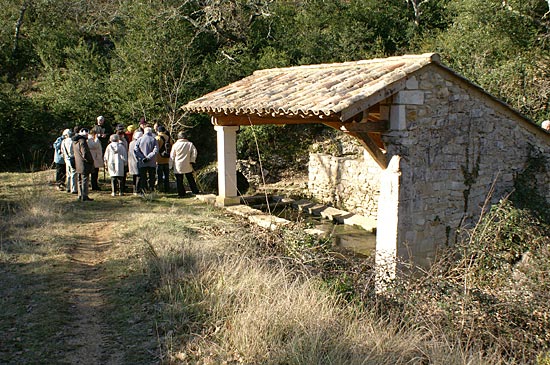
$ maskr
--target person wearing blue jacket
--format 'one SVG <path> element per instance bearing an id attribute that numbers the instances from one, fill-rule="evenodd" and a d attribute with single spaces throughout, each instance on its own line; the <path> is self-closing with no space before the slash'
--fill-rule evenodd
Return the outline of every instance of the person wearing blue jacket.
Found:
<path id="1" fill-rule="evenodd" d="M 137 184 L 140 188 L 140 193 L 149 192 L 153 191 L 154 189 L 156 178 L 156 156 L 159 150 L 158 142 L 153 135 L 151 127 L 145 127 L 143 136 L 137 140 L 133 152 L 137 161 L 138 161 L 139 176 Z"/>
<path id="2" fill-rule="evenodd" d="M 53 144 L 54 152 L 54 162 L 56 171 L 55 178 L 55 183 L 59 190 L 64 190 L 64 184 L 66 177 L 66 172 L 65 161 L 61 150 L 61 146 L 64 139 L 63 134 L 57 138 Z"/>

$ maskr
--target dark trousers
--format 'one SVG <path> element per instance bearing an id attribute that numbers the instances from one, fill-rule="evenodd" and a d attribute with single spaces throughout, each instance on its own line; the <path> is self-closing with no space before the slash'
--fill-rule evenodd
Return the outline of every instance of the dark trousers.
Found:
<path id="1" fill-rule="evenodd" d="M 78 174 L 78 195 L 80 200 L 88 199 L 88 192 L 89 174 Z"/>
<path id="2" fill-rule="evenodd" d="M 112 193 L 114 194 L 118 194 L 122 195 L 124 192 L 124 177 L 114 176 L 115 177 L 111 177 Z"/>
<path id="3" fill-rule="evenodd" d="M 170 174 L 169 164 L 157 164 L 157 169 L 156 167 L 158 180 L 157 181 L 157 188 L 161 191 L 168 192 L 169 190 L 169 172 Z"/>
<path id="4" fill-rule="evenodd" d="M 149 192 L 153 191 L 156 179 L 156 167 L 140 167 L 139 170 L 140 173 L 138 181 L 138 185 L 140 189 L 140 192 Z"/>
<path id="5" fill-rule="evenodd" d="M 90 175 L 91 189 L 94 190 L 99 190 L 98 180 L 99 176 L 99 168 L 94 168 L 91 173 Z"/>
<path id="6" fill-rule="evenodd" d="M 184 183 L 183 185 L 183 180 L 184 174 L 176 174 L 175 173 L 178 196 L 182 197 L 186 194 Z M 192 172 L 188 173 L 186 173 L 185 176 L 189 185 L 190 189 L 194 194 L 198 194 L 198 189 Z"/>
<path id="7" fill-rule="evenodd" d="M 124 176 L 120 177 L 120 184 L 121 192 L 124 193 L 126 192 L 126 181 L 127 171 L 125 170 L 123 175 Z"/>
<path id="8" fill-rule="evenodd" d="M 66 168 L 65 164 L 63 164 L 55 163 L 56 171 L 55 177 L 56 183 L 56 185 L 60 186 L 60 187 L 64 185 L 66 177 Z"/>

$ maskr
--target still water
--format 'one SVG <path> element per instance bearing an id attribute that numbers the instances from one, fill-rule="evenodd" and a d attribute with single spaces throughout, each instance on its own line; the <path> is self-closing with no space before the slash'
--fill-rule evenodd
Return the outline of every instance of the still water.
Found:
<path id="1" fill-rule="evenodd" d="M 358 226 L 339 224 L 323 218 L 320 216 L 311 215 L 306 212 L 293 208 L 290 204 L 270 203 L 268 208 L 268 204 L 256 204 L 251 207 L 259 209 L 265 212 L 269 212 L 273 215 L 295 222 L 305 223 L 320 234 L 330 237 L 334 248 L 340 251 L 347 252 L 345 251 L 364 256 L 371 256 L 375 251 L 376 235 Z"/>

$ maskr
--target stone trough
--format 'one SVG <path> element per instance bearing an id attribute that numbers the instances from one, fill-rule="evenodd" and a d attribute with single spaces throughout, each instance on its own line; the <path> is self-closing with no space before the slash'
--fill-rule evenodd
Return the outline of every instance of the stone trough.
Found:
<path id="1" fill-rule="evenodd" d="M 246 196 L 241 198 L 241 205 L 225 206 L 224 209 L 232 214 L 246 218 L 251 222 L 263 228 L 274 231 L 290 224 L 291 220 L 279 217 L 273 213 L 276 209 L 291 208 L 314 217 L 321 218 L 314 228 L 309 228 L 304 231 L 312 235 L 323 237 L 331 236 L 335 247 L 353 251 L 366 256 L 375 251 L 376 231 L 376 219 L 363 216 L 306 200 L 296 200 L 279 196 L 273 196 L 266 198 L 266 196 Z M 216 199 L 215 195 L 198 195 L 197 199 L 209 203 L 214 203 Z"/>

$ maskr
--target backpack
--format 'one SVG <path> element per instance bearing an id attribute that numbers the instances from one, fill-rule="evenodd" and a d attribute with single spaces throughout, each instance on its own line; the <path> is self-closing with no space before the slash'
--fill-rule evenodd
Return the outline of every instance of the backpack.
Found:
<path id="1" fill-rule="evenodd" d="M 170 156 L 171 148 L 172 148 L 171 143 L 170 137 L 169 136 L 167 141 L 163 136 L 160 136 L 160 137 L 163 141 L 163 143 L 161 147 L 160 148 L 159 153 L 161 157 L 166 158 Z"/>

